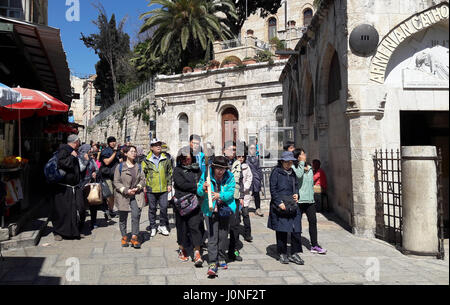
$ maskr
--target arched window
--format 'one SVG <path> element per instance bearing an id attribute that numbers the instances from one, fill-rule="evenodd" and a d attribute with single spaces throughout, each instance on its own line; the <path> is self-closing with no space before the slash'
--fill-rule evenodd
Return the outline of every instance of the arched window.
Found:
<path id="1" fill-rule="evenodd" d="M 276 18 L 272 17 L 271 17 L 268 22 L 269 30 L 269 42 L 272 38 L 277 37 L 277 22 Z"/>
<path id="2" fill-rule="evenodd" d="M 331 61 L 329 74 L 328 85 L 328 103 L 331 103 L 339 99 L 339 94 L 342 87 L 341 83 L 340 66 L 339 60 L 337 52 L 335 52 Z"/>
<path id="3" fill-rule="evenodd" d="M 278 107 L 276 110 L 275 116 L 276 118 L 278 128 L 279 127 L 283 127 L 283 109 L 282 107 Z"/>
<path id="4" fill-rule="evenodd" d="M 303 22 L 305 27 L 309 26 L 311 22 L 313 16 L 313 12 L 312 9 L 308 8 L 309 9 L 304 10 L 303 15 Z"/>
<path id="5" fill-rule="evenodd" d="M 182 142 L 188 142 L 189 140 L 189 123 L 188 116 L 184 113 L 179 116 L 179 141 Z"/>

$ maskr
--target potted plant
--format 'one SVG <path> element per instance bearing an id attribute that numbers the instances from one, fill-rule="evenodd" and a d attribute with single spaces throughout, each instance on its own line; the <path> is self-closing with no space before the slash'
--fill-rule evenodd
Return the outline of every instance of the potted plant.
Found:
<path id="1" fill-rule="evenodd" d="M 274 55 L 269 51 L 259 51 L 255 57 L 256 61 L 259 63 L 264 62 L 273 61 L 272 56 Z"/>
<path id="2" fill-rule="evenodd" d="M 247 65 L 252 64 L 258 63 L 257 62 L 254 58 L 250 57 L 245 57 L 243 60 L 243 64 Z"/>
<path id="3" fill-rule="evenodd" d="M 290 58 L 290 55 L 277 55 L 277 58 L 280 59 L 286 59 Z M 292 51 L 292 49 L 290 48 L 284 50 L 288 51 Z"/>
<path id="4" fill-rule="evenodd" d="M 221 68 L 233 67 L 238 65 L 242 65 L 242 62 L 238 57 L 234 56 L 228 56 L 222 61 Z"/>
<path id="5" fill-rule="evenodd" d="M 220 62 L 216 60 L 212 59 L 214 60 L 210 60 L 208 64 L 208 70 L 212 70 L 216 69 L 220 67 Z"/>
<path id="6" fill-rule="evenodd" d="M 184 67 L 182 71 L 184 73 L 182 74 L 191 73 L 193 71 L 191 67 L 187 66 L 185 67 Z"/>
<path id="7" fill-rule="evenodd" d="M 203 70 L 204 70 L 205 66 L 203 63 L 199 63 L 195 65 L 194 72 L 199 72 Z"/>

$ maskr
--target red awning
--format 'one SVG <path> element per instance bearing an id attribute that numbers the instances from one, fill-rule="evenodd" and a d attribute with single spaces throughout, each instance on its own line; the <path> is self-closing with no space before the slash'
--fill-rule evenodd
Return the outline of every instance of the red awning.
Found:
<path id="1" fill-rule="evenodd" d="M 6 121 L 27 118 L 36 114 L 39 116 L 46 116 L 55 115 L 68 112 L 69 106 L 50 95 L 44 92 L 30 89 L 20 88 L 13 88 L 22 94 L 22 102 L 0 108 L 0 118 Z"/>

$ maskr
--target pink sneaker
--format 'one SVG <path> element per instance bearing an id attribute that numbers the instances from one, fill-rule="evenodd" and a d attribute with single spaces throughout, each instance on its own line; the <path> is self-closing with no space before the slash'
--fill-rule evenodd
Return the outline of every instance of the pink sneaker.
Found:
<path id="1" fill-rule="evenodd" d="M 327 250 L 325 249 L 320 248 L 322 247 L 317 246 L 316 247 L 312 247 L 311 249 L 311 253 L 318 254 L 326 254 L 327 252 Z"/>

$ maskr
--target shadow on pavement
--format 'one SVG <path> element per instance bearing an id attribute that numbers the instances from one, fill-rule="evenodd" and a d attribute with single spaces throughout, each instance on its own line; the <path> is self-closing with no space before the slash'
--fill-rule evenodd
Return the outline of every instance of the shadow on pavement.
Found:
<path id="1" fill-rule="evenodd" d="M 4 259 L 0 258 L 0 285 L 61 285 L 61 277 L 38 276 L 46 258 L 42 257 L 5 257 Z"/>

